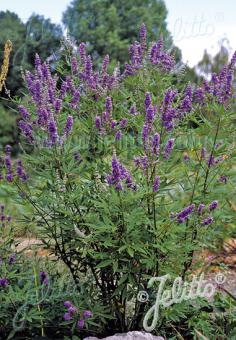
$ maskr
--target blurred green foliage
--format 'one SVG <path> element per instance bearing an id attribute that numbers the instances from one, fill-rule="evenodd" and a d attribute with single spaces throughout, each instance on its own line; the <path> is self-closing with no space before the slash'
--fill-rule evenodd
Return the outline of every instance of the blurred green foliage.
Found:
<path id="1" fill-rule="evenodd" d="M 55 25 L 48 19 L 46 19 L 42 16 L 34 14 L 24 24 L 21 20 L 15 13 L 8 11 L 4 12 L 0 10 L 0 64 L 2 64 L 4 47 L 5 42 L 9 39 L 13 44 L 13 50 L 11 54 L 9 71 L 4 89 L 1 94 L 0 115 L 0 149 L 8 143 L 14 146 L 15 150 L 13 151 L 17 152 L 18 134 L 16 120 L 17 122 L 17 116 L 14 104 L 9 101 L 9 97 L 21 96 L 24 91 L 24 81 L 22 75 L 22 70 L 32 69 L 35 53 L 39 53 L 44 60 L 59 49 L 62 36 L 62 30 L 60 25 Z"/>

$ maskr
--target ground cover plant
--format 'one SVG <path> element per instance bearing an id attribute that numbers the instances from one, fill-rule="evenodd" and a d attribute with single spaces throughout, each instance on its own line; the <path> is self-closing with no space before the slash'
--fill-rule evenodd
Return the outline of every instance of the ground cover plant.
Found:
<path id="1" fill-rule="evenodd" d="M 68 44 L 65 54 L 57 65 L 57 74 L 52 74 L 50 66 L 36 55 L 34 72 L 24 71 L 27 92 L 22 100 L 15 99 L 21 116 L 19 126 L 24 141 L 21 145 L 22 153 L 19 160 L 11 158 L 11 146 L 7 146 L 1 160 L 1 183 L 7 184 L 17 203 L 31 207 L 30 213 L 20 217 L 25 224 L 34 226 L 43 245 L 54 258 L 47 261 L 29 261 L 24 254 L 12 254 L 14 229 L 9 224 L 18 223 L 7 217 L 4 206 L 1 214 L 3 250 L 1 269 L 0 296 L 3 309 L 0 326 L 3 336 L 11 338 L 19 334 L 28 337 L 33 335 L 82 338 L 87 335 L 105 335 L 143 329 L 142 320 L 155 299 L 154 291 L 147 303 L 138 301 L 138 291 L 148 290 L 148 279 L 168 274 L 174 278 L 179 276 L 187 280 L 192 271 L 202 265 L 197 261 L 193 261 L 195 253 L 205 248 L 216 248 L 225 235 L 233 233 L 235 212 L 231 209 L 235 199 L 235 112 L 233 92 L 233 78 L 236 56 L 221 71 L 199 87 L 185 82 L 183 68 L 166 49 L 162 39 L 148 44 L 146 26 L 142 24 L 139 39 L 130 46 L 130 61 L 120 68 L 109 69 L 109 56 L 105 56 L 100 68 L 95 70 L 84 43 L 80 44 L 77 52 Z M 194 338 L 197 330 L 209 338 L 216 329 L 223 338 L 235 333 L 235 319 L 232 314 L 222 325 L 222 319 L 216 312 L 217 308 L 225 311 L 234 304 L 234 299 L 217 297 L 215 303 L 200 298 L 197 305 L 187 300 L 162 311 L 160 321 L 153 333 L 165 335 L 168 339 L 179 337 Z M 27 307 L 22 308 L 22 300 L 28 288 L 31 293 Z M 17 312 L 22 328 L 13 327 L 11 322 Z M 66 293 L 57 294 L 58 287 L 66 287 L 68 282 L 72 282 L 68 289 L 62 288 Z M 54 265 L 59 262 L 64 274 Z"/>

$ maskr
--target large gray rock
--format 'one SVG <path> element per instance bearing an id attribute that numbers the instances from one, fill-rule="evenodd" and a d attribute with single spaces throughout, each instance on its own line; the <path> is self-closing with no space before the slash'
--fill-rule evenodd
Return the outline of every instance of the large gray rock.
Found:
<path id="1" fill-rule="evenodd" d="M 96 337 L 87 337 L 83 340 L 165 340 L 164 338 L 159 336 L 155 336 L 150 333 L 135 331 L 130 332 L 120 334 L 116 334 L 112 336 L 107 337 L 102 339 L 100 339 Z"/>

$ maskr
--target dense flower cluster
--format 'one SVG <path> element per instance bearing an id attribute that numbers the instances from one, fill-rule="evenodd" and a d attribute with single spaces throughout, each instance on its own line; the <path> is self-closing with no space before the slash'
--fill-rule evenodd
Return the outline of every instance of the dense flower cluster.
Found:
<path id="1" fill-rule="evenodd" d="M 182 211 L 177 214 L 177 220 L 179 223 L 183 223 L 187 221 L 190 215 L 194 212 L 195 206 L 195 204 L 192 204 L 190 205 L 182 210 Z"/>
<path id="2" fill-rule="evenodd" d="M 131 45 L 129 49 L 130 57 L 130 62 L 125 64 L 125 68 L 124 72 L 121 77 L 121 79 L 127 76 L 131 76 L 135 74 L 139 69 L 144 67 L 148 61 L 152 66 L 153 66 L 161 69 L 166 72 L 170 71 L 175 65 L 175 61 L 172 55 L 166 51 L 164 49 L 163 39 L 161 37 L 155 44 L 154 42 L 149 50 L 147 44 L 147 33 L 145 24 L 142 24 L 140 30 L 140 41 L 136 41 Z"/>
<path id="3" fill-rule="evenodd" d="M 162 104 L 160 109 L 161 113 L 161 118 L 163 127 L 168 131 L 171 131 L 180 120 L 187 114 L 192 111 L 193 103 L 193 91 L 192 87 L 189 83 L 185 89 L 183 94 L 179 93 L 177 89 L 172 89 L 170 88 L 166 90 Z"/>
<path id="4" fill-rule="evenodd" d="M 195 101 L 201 104 L 205 104 L 206 100 L 208 96 L 213 97 L 220 104 L 228 105 L 227 104 L 232 95 L 233 83 L 233 76 L 234 70 L 236 63 L 236 51 L 232 57 L 229 65 L 223 67 L 219 74 L 213 73 L 210 81 L 204 80 L 202 86 L 198 87 L 195 91 L 193 95 Z"/>
<path id="5" fill-rule="evenodd" d="M 11 147 L 10 145 L 6 145 L 5 150 L 5 155 L 4 159 L 0 159 L 0 180 L 4 178 L 4 172 L 5 174 L 5 178 L 8 182 L 12 182 L 14 178 L 15 177 L 22 181 L 26 181 L 28 179 L 28 175 L 26 173 L 21 160 L 18 160 L 15 165 L 12 161 L 11 156 Z"/>
<path id="6" fill-rule="evenodd" d="M 109 55 L 105 56 L 103 61 L 101 71 L 96 73 L 93 69 L 93 65 L 91 56 L 87 55 L 85 43 L 82 42 L 79 46 L 80 65 L 78 67 L 78 63 L 75 67 L 75 60 L 73 57 L 73 63 L 72 65 L 74 70 L 80 68 L 79 77 L 87 87 L 97 95 L 101 95 L 105 93 L 113 88 L 118 84 L 119 80 L 119 72 L 117 72 L 117 68 L 115 68 L 112 75 L 108 74 L 109 60 Z"/>
<path id="7" fill-rule="evenodd" d="M 31 102 L 34 106 L 34 111 L 36 115 L 29 112 L 27 108 L 21 105 L 18 108 L 22 119 L 19 122 L 19 127 L 23 135 L 30 144 L 34 143 L 38 137 L 38 131 L 40 131 L 42 135 L 44 145 L 47 146 L 59 145 L 63 143 L 66 138 L 71 133 L 73 125 L 73 117 L 69 114 L 63 127 L 59 122 L 60 116 L 63 110 L 63 105 L 66 105 L 76 110 L 78 107 L 80 99 L 80 90 L 73 85 L 73 80 L 68 76 L 62 83 L 59 90 L 57 85 L 58 81 L 57 76 L 52 76 L 49 65 L 46 63 L 42 63 L 38 55 L 35 56 L 35 72 L 33 73 L 27 71 L 25 77 L 29 93 L 31 97 Z M 67 93 L 71 98 L 69 105 L 63 102 Z M 58 133 L 60 129 L 62 133 Z"/>
<path id="8" fill-rule="evenodd" d="M 200 203 L 196 210 L 196 208 L 195 204 L 192 204 L 186 207 L 180 212 L 176 214 L 173 215 L 178 223 L 184 223 L 188 221 L 190 216 L 195 213 L 199 218 L 201 220 L 199 220 L 201 225 L 206 226 L 211 224 L 215 221 L 214 220 L 212 216 L 206 216 L 207 212 L 205 209 L 206 208 L 205 204 L 201 203 Z M 218 206 L 218 201 L 215 200 L 210 203 L 208 207 L 208 211 L 211 212 L 217 208 Z"/>
<path id="9" fill-rule="evenodd" d="M 114 120 L 112 115 L 113 111 L 113 102 L 112 97 L 108 96 L 105 101 L 105 109 L 102 113 L 101 115 L 96 115 L 95 120 L 95 126 L 97 130 L 98 130 L 100 135 L 104 135 L 105 133 L 110 134 L 115 136 L 115 140 L 120 140 L 122 137 L 122 130 L 126 129 L 128 124 L 128 120 L 129 119 L 125 118 L 120 119 L 120 121 Z"/>
<path id="10" fill-rule="evenodd" d="M 85 324 L 85 320 L 89 318 L 92 318 L 93 316 L 92 312 L 88 310 L 83 311 L 83 313 L 79 313 L 78 308 L 77 308 L 73 305 L 71 301 L 65 301 L 64 304 L 65 308 L 66 306 L 67 312 L 63 314 L 65 315 L 63 317 L 65 321 L 77 320 L 76 324 L 78 329 L 80 330 L 84 328 Z"/>
<path id="11" fill-rule="evenodd" d="M 117 191 L 123 190 L 123 184 L 125 184 L 127 188 L 134 190 L 136 190 L 136 186 L 134 183 L 129 171 L 119 162 L 115 155 L 114 155 L 112 159 L 112 164 L 111 162 L 112 169 L 112 173 L 106 176 L 107 182 L 110 186 L 114 186 Z"/>
<path id="12" fill-rule="evenodd" d="M 170 71 L 175 65 L 175 61 L 172 55 L 168 53 L 168 52 L 164 50 L 164 45 L 163 40 L 161 37 L 157 42 L 153 44 L 149 53 L 149 59 L 152 64 L 160 67 L 165 71 Z"/>

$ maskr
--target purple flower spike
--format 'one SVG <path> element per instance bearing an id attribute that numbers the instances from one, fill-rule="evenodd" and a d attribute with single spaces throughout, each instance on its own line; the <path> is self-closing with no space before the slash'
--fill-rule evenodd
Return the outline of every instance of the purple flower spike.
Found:
<path id="1" fill-rule="evenodd" d="M 9 265 L 11 265 L 15 263 L 16 259 L 16 253 L 14 253 L 10 255 L 8 261 Z"/>
<path id="2" fill-rule="evenodd" d="M 146 110 L 146 121 L 148 124 L 152 124 L 152 123 L 154 119 L 156 110 L 154 106 L 153 105 L 149 105 L 149 106 Z"/>
<path id="3" fill-rule="evenodd" d="M 235 66 L 236 62 L 236 51 L 235 51 L 232 57 L 229 65 L 229 69 L 233 70 Z"/>
<path id="4" fill-rule="evenodd" d="M 12 173 L 9 173 L 6 175 L 6 179 L 9 183 L 14 181 L 13 180 L 14 177 Z"/>
<path id="5" fill-rule="evenodd" d="M 37 69 L 41 67 L 41 60 L 38 54 L 36 52 L 35 57 L 34 64 L 36 68 Z"/>
<path id="6" fill-rule="evenodd" d="M 161 57 L 163 54 L 163 39 L 161 38 L 156 42 L 158 43 L 153 44 L 152 49 L 151 47 L 150 58 L 151 63 L 155 65 L 159 63 L 161 61 Z"/>
<path id="7" fill-rule="evenodd" d="M 46 273 L 43 271 L 39 273 L 39 275 L 40 283 L 46 286 L 48 286 L 49 282 L 48 276 L 47 273 Z"/>
<path id="8" fill-rule="evenodd" d="M 28 111 L 24 106 L 20 105 L 18 107 L 19 112 L 21 116 L 24 120 L 28 120 L 30 117 L 30 115 Z"/>
<path id="9" fill-rule="evenodd" d="M 85 64 L 87 56 L 86 50 L 86 46 L 84 42 L 83 42 L 81 43 L 80 43 L 79 47 L 79 51 L 80 59 L 83 65 Z"/>
<path id="10" fill-rule="evenodd" d="M 153 136 L 152 141 L 152 151 L 154 155 L 158 156 L 159 152 L 160 144 L 160 137 L 159 133 L 157 133 Z"/>
<path id="11" fill-rule="evenodd" d="M 107 97 L 106 100 L 106 104 L 105 104 L 107 112 L 112 113 L 113 106 L 112 102 L 112 98 L 111 97 Z"/>
<path id="12" fill-rule="evenodd" d="M 76 90 L 74 90 L 73 97 L 71 101 L 70 106 L 74 109 L 76 109 L 78 104 L 80 100 L 80 95 L 81 97 L 79 89 Z"/>
<path id="13" fill-rule="evenodd" d="M 199 205 L 197 211 L 198 215 L 202 215 L 203 211 L 205 207 L 206 206 L 202 203 L 200 204 Z"/>
<path id="14" fill-rule="evenodd" d="M 112 120 L 111 124 L 111 128 L 114 129 L 116 127 L 117 123 L 115 120 Z"/>
<path id="15" fill-rule="evenodd" d="M 148 109 L 148 107 L 152 104 L 152 100 L 151 95 L 148 91 L 145 95 L 145 102 L 144 100 L 145 104 L 145 108 Z"/>
<path id="16" fill-rule="evenodd" d="M 226 184 L 228 180 L 229 179 L 225 176 L 220 176 L 219 181 L 221 183 L 222 183 Z"/>
<path id="17" fill-rule="evenodd" d="M 55 120 L 52 119 L 49 123 L 48 127 L 49 139 L 52 145 L 55 145 L 57 142 L 59 137 L 57 132 L 57 128 Z"/>
<path id="18" fill-rule="evenodd" d="M 173 139 L 169 139 L 166 144 L 165 146 L 163 155 L 164 159 L 167 159 L 165 160 L 169 159 L 169 158 L 174 146 L 174 143 L 175 139 L 171 138 Z"/>
<path id="19" fill-rule="evenodd" d="M 7 156 L 8 154 L 8 157 L 11 153 L 12 148 L 11 147 L 10 145 L 6 145 L 5 148 L 5 152 Z"/>
<path id="20" fill-rule="evenodd" d="M 118 191 L 122 191 L 123 189 L 122 183 L 120 182 L 118 182 L 115 187 L 116 190 Z"/>
<path id="21" fill-rule="evenodd" d="M 124 118 L 122 120 L 121 118 L 120 124 L 120 128 L 123 128 L 121 129 L 125 128 L 128 122 L 128 120 Z"/>
<path id="22" fill-rule="evenodd" d="M 71 301 L 64 301 L 64 306 L 67 308 L 69 308 L 74 305 L 72 303 Z"/>
<path id="23" fill-rule="evenodd" d="M 192 109 L 192 101 L 187 95 L 183 100 L 180 107 L 181 113 L 183 117 L 184 112 L 185 113 L 187 113 L 191 111 Z"/>
<path id="24" fill-rule="evenodd" d="M 204 226 L 207 226 L 213 223 L 214 221 L 213 217 L 207 217 L 207 218 L 203 220 L 201 224 Z"/>
<path id="25" fill-rule="evenodd" d="M 7 278 L 0 278 L 0 287 L 3 287 L 4 288 L 8 286 L 9 284 L 9 282 Z"/>
<path id="26" fill-rule="evenodd" d="M 77 308 L 75 306 L 71 306 L 68 308 L 68 312 L 72 315 L 76 314 L 77 312 Z"/>
<path id="27" fill-rule="evenodd" d="M 133 66 L 127 63 L 125 63 L 124 77 L 125 76 L 131 76 L 135 74 L 135 70 Z"/>
<path id="28" fill-rule="evenodd" d="M 142 49 L 140 43 L 139 44 L 136 40 L 130 47 L 129 49 L 130 55 L 131 64 L 134 69 L 135 70 L 140 68 L 141 67 L 142 59 Z"/>
<path id="29" fill-rule="evenodd" d="M 146 42 L 147 36 L 147 31 L 146 27 L 144 23 L 143 22 L 140 28 L 140 39 L 141 47 L 142 51 L 145 51 L 147 47 L 147 40 Z"/>
<path id="30" fill-rule="evenodd" d="M 82 161 L 81 160 L 81 154 L 79 152 L 75 152 L 74 155 L 74 159 L 78 162 Z"/>
<path id="31" fill-rule="evenodd" d="M 192 98 L 193 94 L 193 89 L 191 84 L 188 84 L 186 87 L 184 92 L 186 96 L 189 96 L 187 97 Z"/>
<path id="32" fill-rule="evenodd" d="M 165 93 L 161 108 L 160 110 L 162 114 L 161 117 L 162 121 L 162 125 L 168 130 L 172 130 L 174 126 L 174 119 L 177 117 L 182 116 L 182 111 L 180 110 L 179 114 L 176 109 L 173 105 L 173 103 L 178 93 L 177 90 L 169 89 L 167 89 Z"/>
<path id="33" fill-rule="evenodd" d="M 177 221 L 180 223 L 184 223 L 188 218 L 191 213 L 193 213 L 193 212 L 195 208 L 195 204 L 192 204 L 182 210 L 181 212 L 177 214 Z"/>
<path id="34" fill-rule="evenodd" d="M 66 136 L 67 136 L 71 133 L 73 126 L 73 121 L 74 123 L 73 118 L 70 114 L 67 118 L 66 122 L 65 131 Z"/>
<path id="35" fill-rule="evenodd" d="M 82 329 L 84 328 L 85 324 L 85 323 L 84 319 L 79 319 L 81 320 L 78 320 L 77 324 L 77 328 L 81 330 Z"/>
<path id="36" fill-rule="evenodd" d="M 97 129 L 100 129 L 102 124 L 101 121 L 101 117 L 100 116 L 96 116 L 95 119 L 95 125 Z"/>
<path id="37" fill-rule="evenodd" d="M 77 59 L 74 55 L 71 59 L 71 64 L 72 72 L 73 74 L 77 74 L 78 72 L 78 64 Z"/>
<path id="38" fill-rule="evenodd" d="M 25 137 L 28 141 L 30 143 L 32 143 L 34 139 L 33 136 L 33 129 L 31 124 L 29 123 L 27 123 L 21 120 L 18 124 L 21 130 L 21 131 Z"/>
<path id="39" fill-rule="evenodd" d="M 211 154 L 209 157 L 208 161 L 207 159 L 207 165 L 210 167 L 216 164 L 216 161 L 213 155 Z"/>
<path id="40" fill-rule="evenodd" d="M 184 161 L 187 162 L 191 159 L 190 158 L 188 154 L 186 152 L 183 157 Z"/>
<path id="41" fill-rule="evenodd" d="M 209 206 L 209 210 L 211 211 L 215 210 L 218 206 L 218 202 L 216 199 L 214 202 L 213 200 Z"/>
<path id="42" fill-rule="evenodd" d="M 117 140 L 117 141 L 121 140 L 122 136 L 122 132 L 119 130 L 118 130 L 115 135 L 115 140 Z"/>
<path id="43" fill-rule="evenodd" d="M 195 103 L 204 104 L 205 96 L 205 94 L 203 88 L 199 87 L 195 90 L 194 95 L 194 100 L 197 102 Z"/>
<path id="44" fill-rule="evenodd" d="M 90 310 L 86 310 L 83 312 L 83 316 L 85 319 L 90 318 L 93 316 L 92 312 Z"/>
<path id="45" fill-rule="evenodd" d="M 136 186 L 133 183 L 131 176 L 129 172 L 118 160 L 115 155 L 114 155 L 112 159 L 112 174 L 107 175 L 106 180 L 107 178 L 107 182 L 110 186 L 114 186 L 117 191 L 123 190 L 122 181 L 124 181 L 128 188 L 135 190 Z"/>
<path id="46" fill-rule="evenodd" d="M 92 59 L 90 55 L 88 55 L 85 62 L 85 76 L 86 80 L 90 80 L 89 79 L 92 75 L 93 70 L 92 69 Z"/>
<path id="47" fill-rule="evenodd" d="M 150 130 L 148 125 L 145 124 L 143 127 L 142 134 L 142 138 L 144 146 L 145 148 L 147 140 L 148 139 L 149 131 Z"/>
<path id="48" fill-rule="evenodd" d="M 102 67 L 102 74 L 104 77 L 107 73 L 107 69 L 109 64 L 109 55 L 106 55 L 103 60 Z"/>
<path id="49" fill-rule="evenodd" d="M 10 156 L 7 154 L 7 156 L 5 158 L 5 166 L 8 172 L 11 172 L 11 169 L 12 165 Z"/>
<path id="50" fill-rule="evenodd" d="M 23 166 L 22 161 L 20 160 L 17 161 L 17 166 L 16 171 L 17 177 L 23 181 L 27 180 L 28 178 L 28 177 L 25 172 Z"/>
<path id="51" fill-rule="evenodd" d="M 135 115 L 137 115 L 138 114 L 137 109 L 135 104 L 133 104 L 130 109 L 130 114 Z"/>
<path id="52" fill-rule="evenodd" d="M 58 114 L 60 112 L 62 105 L 62 100 L 60 99 L 56 99 L 55 103 L 54 104 L 55 112 Z"/>
<path id="53" fill-rule="evenodd" d="M 158 176 L 156 177 L 155 177 L 153 185 L 153 192 L 155 193 L 159 190 L 160 182 L 160 177 Z"/>
<path id="54" fill-rule="evenodd" d="M 65 321 L 69 321 L 72 320 L 72 317 L 70 313 L 66 312 L 63 317 Z"/>
<path id="55" fill-rule="evenodd" d="M 168 106 L 172 103 L 177 96 L 178 92 L 178 91 L 174 89 L 175 90 L 171 89 L 167 89 L 167 92 L 166 90 L 163 102 L 163 105 Z"/>

